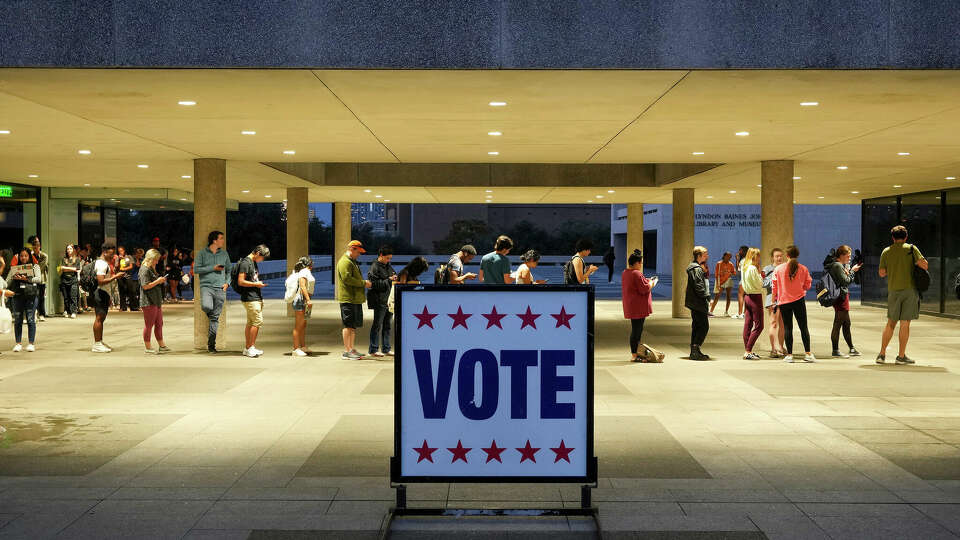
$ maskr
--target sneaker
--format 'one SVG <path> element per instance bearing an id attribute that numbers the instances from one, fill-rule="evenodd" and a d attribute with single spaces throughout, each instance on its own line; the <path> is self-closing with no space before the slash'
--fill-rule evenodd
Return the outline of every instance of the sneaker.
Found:
<path id="1" fill-rule="evenodd" d="M 145 354 L 155 354 L 153 355 L 159 354 L 159 350 L 157 349 L 149 348 L 145 348 L 144 351 Z"/>
<path id="2" fill-rule="evenodd" d="M 756 354 L 751 352 L 744 355 L 744 359 L 749 360 L 759 360 L 760 356 Z"/>
<path id="3" fill-rule="evenodd" d="M 219 351 L 214 347 L 216 346 L 211 346 L 207 348 L 209 354 L 217 354 Z"/>
<path id="4" fill-rule="evenodd" d="M 357 358 L 357 357 L 353 355 L 350 351 L 344 351 L 341 356 L 341 359 L 349 360 L 353 360 Z"/>
<path id="5" fill-rule="evenodd" d="M 75 313 L 71 313 L 69 317 L 72 319 L 76 319 L 76 315 L 78 314 Z"/>
<path id="6" fill-rule="evenodd" d="M 383 354 L 388 357 L 393 357 L 394 355 L 395 354 L 391 351 L 387 351 Z"/>
<path id="7" fill-rule="evenodd" d="M 896 364 L 901 365 L 911 365 L 915 363 L 914 361 L 906 356 L 897 356 L 895 362 Z"/>
<path id="8" fill-rule="evenodd" d="M 302 357 L 307 356 L 307 353 L 306 353 L 299 348 L 292 351 L 291 355 L 294 356 Z"/>
<path id="9" fill-rule="evenodd" d="M 381 352 L 373 352 L 375 353 L 371 353 L 370 356 L 381 358 L 385 356 L 385 354 Z"/>
<path id="10" fill-rule="evenodd" d="M 254 346 L 250 349 L 258 356 L 262 356 L 264 353 L 264 351 L 259 349 Z"/>
<path id="11" fill-rule="evenodd" d="M 885 363 L 885 355 L 883 354 L 878 354 L 875 360 L 876 364 L 881 364 L 881 365 Z"/>
<path id="12" fill-rule="evenodd" d="M 12 352 L 21 352 L 23 349 L 22 345 L 18 343 L 13 347 Z"/>
<path id="13" fill-rule="evenodd" d="M 845 358 L 849 358 L 849 355 L 845 354 L 838 350 L 834 350 L 831 355 L 833 357 Z"/>
<path id="14" fill-rule="evenodd" d="M 810 354 L 806 354 L 803 359 L 804 362 L 809 363 L 816 363 L 816 357 L 811 352 Z"/>
<path id="15" fill-rule="evenodd" d="M 851 347 L 849 352 L 849 356 L 852 357 L 856 356 L 860 356 L 862 354 L 856 349 Z"/>
<path id="16" fill-rule="evenodd" d="M 113 347 L 109 345 L 105 342 L 101 342 L 101 344 L 112 352 L 113 351 Z"/>
<path id="17" fill-rule="evenodd" d="M 793 363 L 794 361 L 793 355 L 792 354 L 788 354 L 784 356 L 784 360 L 782 360 L 786 363 Z"/>
<path id="18" fill-rule="evenodd" d="M 39 322 L 43 322 L 45 321 L 45 317 L 41 315 L 42 316 L 38 316 L 38 320 Z"/>
<path id="19" fill-rule="evenodd" d="M 91 352 L 98 353 L 109 353 L 113 350 L 105 346 L 102 342 L 98 342 L 93 345 Z"/>
<path id="20" fill-rule="evenodd" d="M 244 356 L 254 358 L 258 357 L 260 355 L 255 351 L 257 351 L 254 347 L 250 347 L 250 348 L 244 350 L 243 353 Z"/>
<path id="21" fill-rule="evenodd" d="M 171 352 L 171 349 L 168 347 L 164 345 L 165 346 L 159 346 L 158 350 L 160 353 L 164 353 Z"/>
<path id="22" fill-rule="evenodd" d="M 35 352 L 36 349 L 35 348 L 34 344 L 28 344 L 25 349 L 27 353 L 28 352 Z"/>

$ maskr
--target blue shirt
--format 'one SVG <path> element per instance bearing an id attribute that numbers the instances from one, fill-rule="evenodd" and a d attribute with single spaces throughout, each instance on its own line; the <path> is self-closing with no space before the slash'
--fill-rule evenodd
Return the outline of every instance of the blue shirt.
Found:
<path id="1" fill-rule="evenodd" d="M 483 272 L 483 282 L 489 284 L 504 284 L 504 274 L 511 274 L 511 264 L 508 257 L 495 252 L 491 252 L 482 257 L 480 267 Z"/>

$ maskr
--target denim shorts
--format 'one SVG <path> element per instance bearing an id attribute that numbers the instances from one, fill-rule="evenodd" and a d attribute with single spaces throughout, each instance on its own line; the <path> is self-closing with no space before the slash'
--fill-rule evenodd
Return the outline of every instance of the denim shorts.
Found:
<path id="1" fill-rule="evenodd" d="M 299 295 L 292 303 L 292 308 L 294 311 L 303 312 L 306 308 L 306 304 L 304 299 Z"/>

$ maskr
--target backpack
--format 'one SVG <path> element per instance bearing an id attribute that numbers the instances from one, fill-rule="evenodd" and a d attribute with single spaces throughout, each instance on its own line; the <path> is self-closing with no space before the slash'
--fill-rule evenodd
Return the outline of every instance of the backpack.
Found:
<path id="1" fill-rule="evenodd" d="M 440 264 L 437 268 L 434 273 L 434 284 L 449 284 L 449 272 L 446 264 Z"/>
<path id="2" fill-rule="evenodd" d="M 919 294 L 925 292 L 929 289 L 931 279 L 928 271 L 914 264 L 912 270 L 912 275 L 915 287 Z M 911 255 L 915 264 L 917 261 L 915 248 L 914 244 L 911 248 Z"/>
<path id="3" fill-rule="evenodd" d="M 577 285 L 581 284 L 577 281 L 575 269 L 572 261 L 580 256 L 575 255 L 564 264 L 563 268 L 564 284 L 569 285 Z"/>
<path id="4" fill-rule="evenodd" d="M 242 290 L 238 283 L 239 269 L 239 265 L 242 260 L 238 261 L 237 264 L 232 265 L 231 271 L 230 282 L 230 286 L 237 294 L 242 294 Z"/>
<path id="5" fill-rule="evenodd" d="M 85 292 L 89 294 L 93 294 L 99 286 L 99 282 L 97 278 L 95 266 L 96 264 L 96 258 L 82 267 L 79 276 L 79 287 Z"/>
<path id="6" fill-rule="evenodd" d="M 823 275 L 816 283 L 817 299 L 821 306 L 829 308 L 835 305 L 841 295 L 841 289 L 836 283 L 831 274 L 827 271 Z"/>

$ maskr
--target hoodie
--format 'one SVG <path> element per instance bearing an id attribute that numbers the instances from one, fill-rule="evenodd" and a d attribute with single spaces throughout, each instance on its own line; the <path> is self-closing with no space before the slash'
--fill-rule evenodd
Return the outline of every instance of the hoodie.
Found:
<path id="1" fill-rule="evenodd" d="M 834 281 L 841 291 L 841 296 L 849 293 L 849 286 L 854 280 L 854 275 L 848 273 L 846 267 L 837 260 L 832 249 L 823 262 L 823 267 L 825 272 L 830 274 Z"/>
<path id="2" fill-rule="evenodd" d="M 685 306 L 692 311 L 696 311 L 705 313 L 709 312 L 709 303 L 710 295 L 709 286 L 706 273 L 701 265 L 695 262 L 691 262 L 686 269 L 687 277 L 687 284 L 685 298 Z"/>

